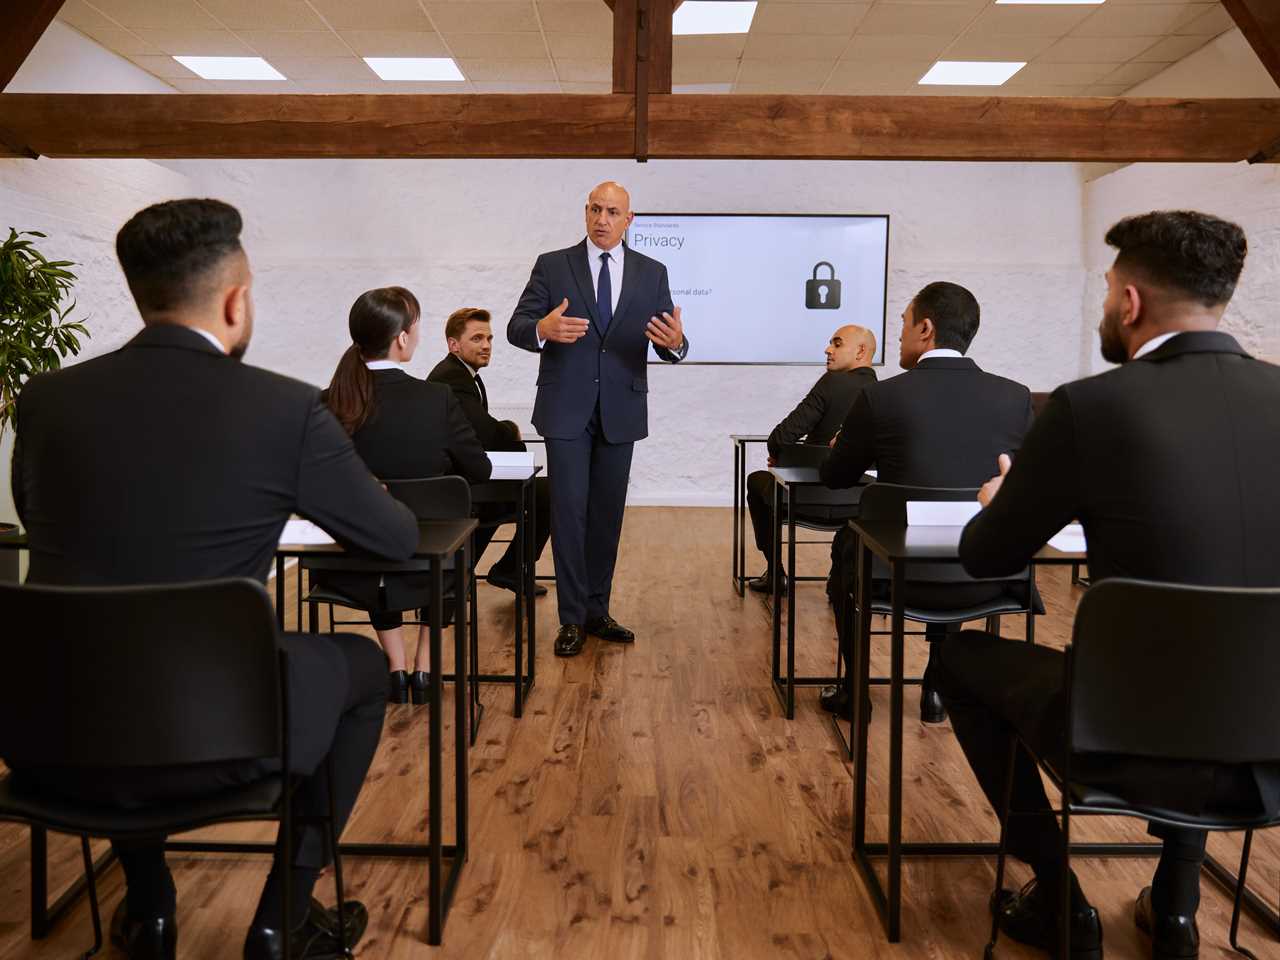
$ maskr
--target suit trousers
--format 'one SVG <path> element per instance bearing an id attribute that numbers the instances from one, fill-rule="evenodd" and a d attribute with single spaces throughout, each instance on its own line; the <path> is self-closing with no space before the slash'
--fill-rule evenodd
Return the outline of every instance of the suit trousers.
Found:
<path id="1" fill-rule="evenodd" d="M 996 637 L 974 630 L 950 636 L 942 644 L 934 680 L 950 715 L 953 730 L 993 810 L 1001 812 L 1011 737 L 1015 731 L 1036 753 L 1060 764 L 1066 751 L 1066 701 L 1064 685 L 1064 657 L 1060 651 Z M 1061 834 L 1032 754 L 1020 747 L 1014 762 L 1012 809 L 1021 815 L 1010 817 L 1007 842 L 1009 853 L 1030 865 L 1050 895 L 1058 894 L 1062 862 Z M 1153 825 L 1148 830 L 1163 841 L 1163 851 L 1152 884 L 1152 902 L 1158 912 L 1194 915 L 1199 904 L 1199 875 L 1205 848 L 1205 831 Z M 1100 757 L 1073 764 L 1072 777 L 1129 797 L 1147 779 L 1123 760 Z M 1211 800 L 1242 806 L 1260 801 L 1250 773 L 1244 769 L 1222 767 Z"/>
<path id="2" fill-rule="evenodd" d="M 550 513 L 559 615 L 562 625 L 583 624 L 588 620 L 608 614 L 613 576 L 624 513 L 634 443 L 611 443 L 605 438 L 598 405 L 581 435 L 573 439 L 546 439 L 550 487 Z"/>
<path id="3" fill-rule="evenodd" d="M 297 816 L 322 816 L 328 811 L 327 757 L 334 759 L 335 829 L 340 836 L 361 789 L 380 738 L 386 705 L 387 661 L 384 653 L 368 639 L 353 635 L 284 634 L 280 641 L 289 654 L 291 772 L 302 778 L 293 798 Z M 33 789 L 128 808 L 196 798 L 280 772 L 279 761 L 241 761 L 159 768 L 83 769 L 28 768 L 13 772 Z M 126 873 L 130 914 L 173 913 L 174 889 L 163 854 L 164 836 L 146 840 L 112 841 Z M 316 824 L 296 824 L 294 868 L 316 875 L 332 858 L 324 828 Z M 195 678 L 175 678 L 175 682 L 200 682 Z M 273 873 L 279 873 L 279 850 Z"/>

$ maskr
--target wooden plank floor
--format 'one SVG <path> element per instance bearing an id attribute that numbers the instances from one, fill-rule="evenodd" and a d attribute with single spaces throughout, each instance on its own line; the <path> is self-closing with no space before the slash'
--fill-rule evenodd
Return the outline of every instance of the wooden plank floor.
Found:
<path id="1" fill-rule="evenodd" d="M 908 863 L 904 878 L 904 943 L 889 946 L 849 855 L 851 776 L 813 688 L 801 692 L 795 721 L 784 721 L 768 680 L 768 609 L 755 595 L 739 600 L 729 585 L 729 513 L 723 509 L 632 508 L 627 514 L 612 612 L 640 635 L 634 648 L 589 641 L 583 656 L 565 663 L 550 655 L 557 620 L 553 595 L 539 602 L 540 651 L 537 684 L 522 721 L 510 717 L 510 687 L 485 687 L 486 714 L 471 766 L 472 853 L 438 955 L 451 958 L 674 958 L 895 958 L 922 960 L 978 957 L 985 942 L 992 863 L 981 858 Z M 925 727 L 914 720 L 915 694 L 907 692 L 905 828 L 909 839 L 994 839 L 996 828 L 947 726 Z M 265 873 L 265 859 L 210 856 L 172 857 L 179 893 L 180 956 L 190 958 L 236 957 Z M 424 827 L 426 712 L 405 706 L 391 709 L 379 754 L 346 837 L 352 839 L 414 838 Z M 434 953 L 425 945 L 424 864 L 352 858 L 347 861 L 350 892 L 367 902 L 373 919 L 358 955 L 407 959 Z M 26 833 L 4 825 L 0 829 L 0 960 L 71 956 L 89 944 L 88 908 L 83 904 L 42 944 L 29 940 Z M 1078 860 L 1082 883 L 1103 914 L 1108 958 L 1148 957 L 1130 919 L 1132 898 L 1150 877 L 1151 861 Z M 819 584 L 803 584 L 798 618 L 800 673 L 830 673 L 834 647 L 832 618 Z M 481 649 L 485 669 L 506 669 L 511 657 L 511 595 L 481 585 Z M 1040 575 L 1050 614 L 1038 622 L 1038 641 L 1061 645 L 1080 594 L 1061 569 Z M 872 831 L 883 837 L 886 802 L 887 690 L 878 689 L 871 752 Z M 1225 957 L 1229 899 L 1206 878 L 1200 918 L 1205 958 Z M 1250 885 L 1274 904 L 1280 884 L 1279 830 L 1256 843 Z M 52 837 L 52 884 L 58 890 L 76 871 L 75 842 Z M 1280 944 L 1246 919 L 1241 940 L 1263 958 L 1280 958 Z M 1082 837 L 1143 837 L 1142 829 L 1114 820 L 1082 824 Z M 826 547 L 806 547 L 801 572 L 825 572 Z M 123 891 L 116 868 L 101 883 L 108 914 Z M 1215 838 L 1214 850 L 1234 860 L 1239 839 Z M 220 836 L 263 836 L 264 827 L 211 831 Z M 918 642 L 909 651 L 908 669 L 919 671 L 924 660 Z M 1036 954 L 1008 943 L 998 955 L 1012 959 Z M 333 890 L 323 877 L 317 892 L 329 901 Z M 874 668 L 888 670 L 883 648 Z M 1016 636 L 1021 621 L 1004 624 Z"/>

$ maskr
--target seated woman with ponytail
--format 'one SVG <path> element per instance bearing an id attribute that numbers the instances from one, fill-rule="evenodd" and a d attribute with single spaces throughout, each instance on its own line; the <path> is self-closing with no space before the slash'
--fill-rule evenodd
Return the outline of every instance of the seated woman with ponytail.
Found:
<path id="1" fill-rule="evenodd" d="M 349 312 L 349 330 L 353 342 L 341 359 L 324 398 L 374 475 L 382 479 L 415 479 L 456 474 L 475 484 L 489 478 L 492 467 L 471 425 L 449 387 L 414 378 L 402 368 L 412 358 L 419 339 L 420 304 L 412 293 L 403 287 L 385 287 L 362 293 Z M 402 611 L 426 606 L 430 592 L 426 574 L 365 574 L 316 571 L 314 579 L 365 607 L 390 664 L 389 701 L 407 703 L 411 689 L 414 704 L 426 702 L 427 675 L 419 669 L 409 675 L 404 645 Z M 428 632 L 423 626 L 417 635 L 416 666 L 426 665 Z"/>

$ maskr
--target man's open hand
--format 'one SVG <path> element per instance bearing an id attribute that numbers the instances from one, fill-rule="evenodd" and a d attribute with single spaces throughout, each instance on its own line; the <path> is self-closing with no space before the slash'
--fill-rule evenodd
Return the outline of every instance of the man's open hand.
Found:
<path id="1" fill-rule="evenodd" d="M 554 309 L 537 323 L 537 335 L 543 342 L 573 343 L 585 336 L 589 327 L 589 320 L 580 318 L 565 316 L 564 313 L 570 303 L 566 298 Z"/>
<path id="2" fill-rule="evenodd" d="M 646 335 L 656 346 L 665 348 L 673 351 L 678 351 L 684 342 L 683 330 L 681 320 L 681 307 L 674 307 L 673 314 L 663 313 L 661 317 L 655 316 L 647 323 Z"/>

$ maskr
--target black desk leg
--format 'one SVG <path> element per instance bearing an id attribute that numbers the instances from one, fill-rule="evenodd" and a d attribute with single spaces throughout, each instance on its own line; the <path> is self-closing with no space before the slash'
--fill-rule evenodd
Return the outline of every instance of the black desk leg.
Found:
<path id="1" fill-rule="evenodd" d="M 466 678 L 473 673 L 468 668 L 467 646 L 470 633 L 466 624 L 466 612 L 461 612 L 455 623 L 455 685 L 457 689 L 455 699 L 455 859 L 459 862 L 466 861 L 468 854 L 468 820 L 469 746 L 467 705 L 463 702 L 471 699 L 467 694 L 467 687 L 475 688 L 475 683 L 468 684 Z M 469 543 L 455 555 L 455 569 L 470 570 L 470 547 Z M 465 611 L 466 605 L 459 603 L 459 611 Z M 452 900 L 452 888 L 447 897 Z M 451 873 L 457 877 L 456 869 Z"/>
<path id="2" fill-rule="evenodd" d="M 891 594 L 892 611 L 891 638 L 890 772 L 890 796 L 888 816 L 888 883 L 887 940 L 896 944 L 900 939 L 902 844 L 903 739 L 904 711 L 904 563 L 893 564 Z"/>
<path id="3" fill-rule="evenodd" d="M 796 580 L 796 533 L 794 505 L 792 501 L 793 490 L 788 486 L 787 493 L 788 531 L 787 590 L 787 671 L 786 694 L 786 719 L 794 719 L 795 705 L 795 664 L 796 624 L 795 592 Z M 781 577 L 781 567 L 775 571 L 775 578 Z"/>
<path id="4" fill-rule="evenodd" d="M 771 674 L 774 689 L 785 709 L 785 700 L 780 689 L 781 675 L 781 581 L 779 573 L 781 566 L 781 484 L 775 482 L 773 490 L 773 528 L 772 561 L 771 568 L 774 572 L 771 588 L 772 594 L 771 627 L 772 657 Z"/>
<path id="5" fill-rule="evenodd" d="M 515 636 L 514 645 L 514 673 L 513 716 L 519 719 L 523 714 L 524 632 L 526 590 L 530 589 L 528 585 L 528 571 L 525 565 L 526 557 L 526 531 L 527 505 L 526 484 L 521 487 L 520 508 L 517 512 L 516 530 L 514 536 L 517 554 L 521 559 L 521 568 L 519 573 L 515 600 L 514 617 Z"/>
<path id="6" fill-rule="evenodd" d="M 527 688 L 522 688 L 521 693 L 522 700 L 535 683 L 536 657 L 536 565 L 538 559 L 535 548 L 536 543 L 537 517 L 536 477 L 526 483 L 528 511 L 527 533 L 524 539 L 525 559 L 527 574 L 525 589 L 526 618 L 528 625 L 527 665 L 525 671 L 527 679 Z"/>
<path id="7" fill-rule="evenodd" d="M 275 584 L 276 610 L 279 629 L 283 632 L 285 624 L 284 584 L 285 562 L 284 557 L 277 554 L 275 561 L 276 571 Z"/>
<path id="8" fill-rule="evenodd" d="M 441 944 L 443 919 L 441 879 L 442 873 L 442 738 L 441 734 L 443 685 L 441 679 L 442 667 L 443 574 L 441 557 L 432 556 L 430 564 L 431 588 L 431 613 L 429 630 L 430 698 L 428 706 L 429 722 L 429 778 L 428 789 L 429 855 L 427 900 L 428 904 L 428 922 L 427 943 L 434 946 Z"/>
<path id="9" fill-rule="evenodd" d="M 871 556 L 859 537 L 855 543 L 857 570 L 856 588 L 858 592 L 856 608 L 853 659 L 847 666 L 853 705 L 853 742 L 855 746 L 854 824 L 853 847 L 855 854 L 862 854 L 865 848 L 868 771 L 867 765 L 869 730 L 866 700 L 869 696 L 870 611 L 871 591 L 870 573 L 872 566 Z"/>
<path id="10" fill-rule="evenodd" d="M 732 543 L 732 576 L 734 588 L 740 597 L 744 595 L 744 559 L 742 549 L 741 513 L 742 487 L 742 466 L 743 451 L 741 443 L 735 440 L 733 444 L 734 452 L 734 485 L 732 522 L 733 526 Z"/>

